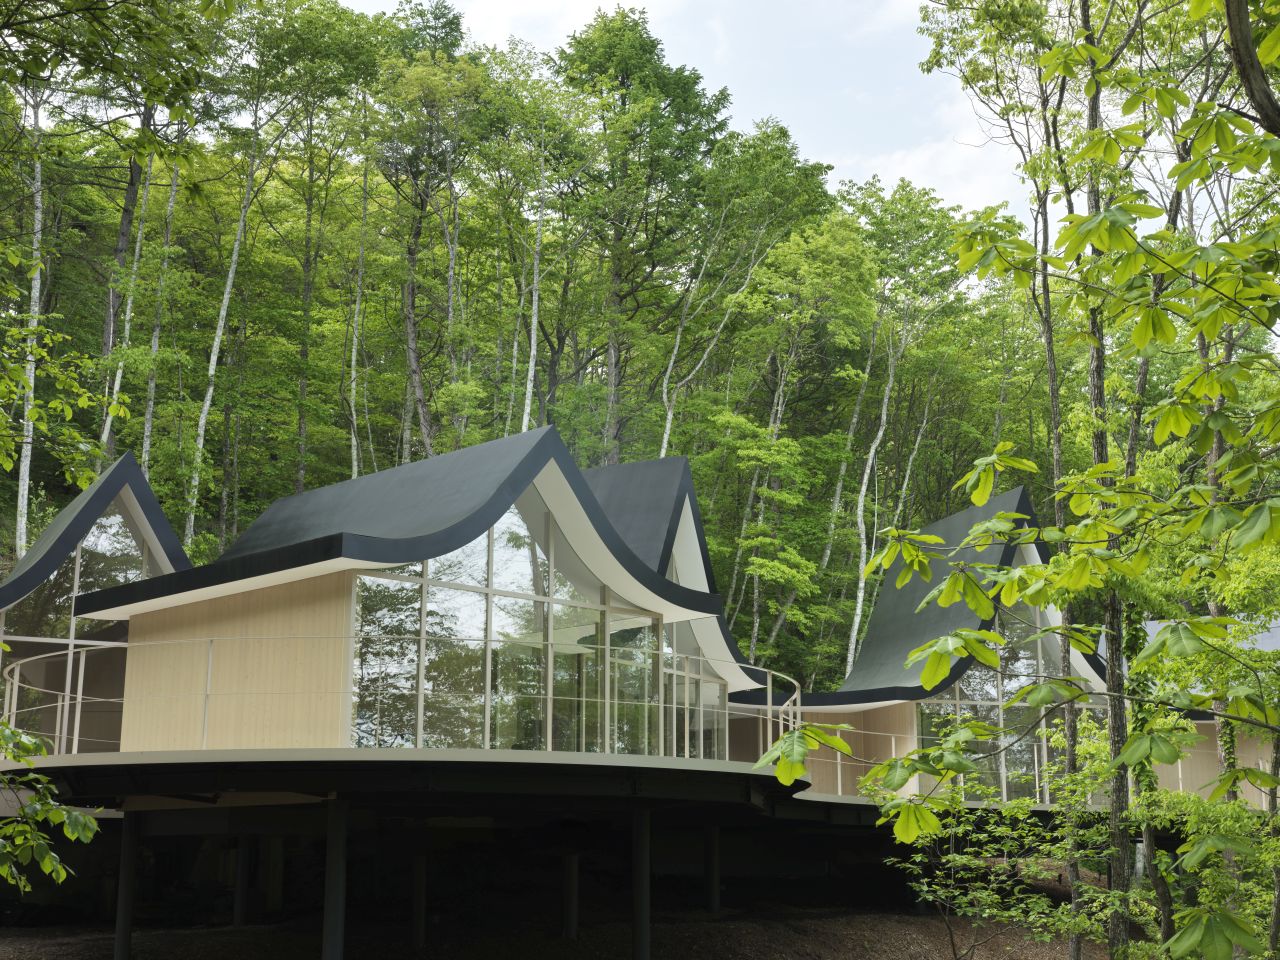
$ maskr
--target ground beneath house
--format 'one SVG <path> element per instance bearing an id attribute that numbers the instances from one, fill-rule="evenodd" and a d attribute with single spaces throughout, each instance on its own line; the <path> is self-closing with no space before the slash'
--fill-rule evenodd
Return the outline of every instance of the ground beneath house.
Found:
<path id="1" fill-rule="evenodd" d="M 664 913 L 654 917 L 653 960 L 943 960 L 953 955 L 945 925 L 937 917 L 900 914 L 842 912 L 829 909 L 786 908 L 767 912 L 726 911 L 714 917 L 704 913 Z M 235 928 L 139 929 L 134 934 L 134 960 L 312 960 L 319 952 L 318 917 L 279 924 Z M 630 929 L 624 922 L 584 925 L 578 942 L 568 943 L 542 929 L 503 930 L 499 936 L 482 930 L 451 929 L 445 924 L 433 931 L 433 943 L 425 956 L 462 960 L 509 960 L 515 950 L 523 960 L 597 960 L 630 957 Z M 0 960 L 109 960 L 113 951 L 109 928 L 0 928 Z M 402 927 L 359 925 L 349 930 L 347 953 L 348 960 L 407 960 L 413 955 Z M 1029 942 L 1019 931 L 1009 929 L 978 947 L 973 959 L 1057 960 L 1063 951 L 1059 944 Z M 961 949 L 990 933 L 957 927 L 957 941 Z M 1089 960 L 1105 956 L 1085 951 Z"/>

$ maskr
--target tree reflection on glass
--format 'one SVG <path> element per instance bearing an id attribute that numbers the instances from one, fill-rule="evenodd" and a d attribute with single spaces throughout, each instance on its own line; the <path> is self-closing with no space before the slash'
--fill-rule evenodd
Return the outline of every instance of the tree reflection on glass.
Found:
<path id="1" fill-rule="evenodd" d="M 355 644 L 353 688 L 354 697 L 353 738 L 356 747 L 394 747 L 415 746 L 417 742 L 417 667 L 420 627 L 421 584 L 362 576 L 358 584 L 359 629 Z"/>

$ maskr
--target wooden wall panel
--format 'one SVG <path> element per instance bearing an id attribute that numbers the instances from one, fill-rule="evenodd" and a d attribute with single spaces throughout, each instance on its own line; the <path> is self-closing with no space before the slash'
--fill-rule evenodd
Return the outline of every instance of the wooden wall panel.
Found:
<path id="1" fill-rule="evenodd" d="M 854 758 L 842 757 L 837 760 L 834 751 L 824 749 L 812 755 L 808 766 L 814 792 L 849 796 L 858 794 L 858 782 L 872 765 L 915 748 L 916 744 L 916 704 L 902 703 L 860 711 L 811 713 L 804 716 L 805 721 L 828 724 L 847 724 L 854 729 L 841 733 L 852 750 Z"/>
<path id="2" fill-rule="evenodd" d="M 265 748 L 269 747 L 346 747 L 350 717 L 350 635 L 352 631 L 352 573 L 342 572 L 140 615 L 131 620 L 121 750 Z"/>
<path id="3" fill-rule="evenodd" d="M 1167 789 L 1194 792 L 1206 797 L 1211 793 L 1220 769 L 1217 751 L 1216 729 L 1214 722 L 1196 722 L 1196 731 L 1200 738 L 1178 764 L 1156 766 L 1160 786 Z M 1237 757 L 1240 765 L 1270 770 L 1272 748 L 1260 739 L 1240 736 L 1237 745 Z M 1253 805 L 1263 807 L 1266 801 L 1265 793 L 1252 785 L 1244 784 L 1240 796 Z"/>

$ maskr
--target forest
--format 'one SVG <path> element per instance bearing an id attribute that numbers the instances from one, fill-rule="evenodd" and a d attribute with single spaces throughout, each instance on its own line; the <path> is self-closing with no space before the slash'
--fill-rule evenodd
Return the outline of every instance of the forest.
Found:
<path id="1" fill-rule="evenodd" d="M 1280 103 L 1272 86 L 1280 57 L 1280 8 L 1246 0 L 932 0 L 919 13 L 931 51 L 919 69 L 953 76 L 994 138 L 1012 149 L 1026 210 L 962 210 L 888 171 L 863 183 L 832 182 L 829 167 L 805 158 L 780 117 L 730 124 L 731 91 L 709 89 L 698 71 L 669 61 L 643 10 L 603 9 L 552 50 L 474 45 L 461 12 L 444 0 L 404 0 L 393 14 L 364 16 L 330 0 L 197 3 L 189 0 L 0 0 L 0 311 L 2 566 L 14 562 L 46 522 L 106 461 L 132 450 L 196 561 L 213 560 L 269 503 L 292 493 L 552 423 L 584 467 L 675 455 L 690 458 L 728 625 L 746 657 L 824 691 L 852 667 L 876 595 L 915 576 L 936 578 L 936 603 L 964 603 L 986 622 L 995 602 L 1061 610 L 1064 667 L 1018 695 L 1055 720 L 1065 804 L 1035 828 L 1015 802 L 980 816 L 955 788 L 975 752 L 997 749 L 1004 733 L 972 722 L 871 774 L 921 894 L 949 915 L 1019 923 L 1066 942 L 1072 958 L 1097 940 L 1115 957 L 1276 955 L 1280 946 L 1280 662 L 1250 640 L 1280 615 L 1280 379 L 1272 330 L 1280 309 Z M 1050 559 L 1020 568 L 946 565 L 956 547 L 918 534 L 921 526 L 1021 482 L 1030 490 L 1035 517 L 997 516 L 966 542 L 1042 542 Z M 1189 709 L 1215 720 L 1221 773 L 1213 802 L 1160 789 L 1152 771 L 1187 749 Z M 914 653 L 935 683 L 962 656 L 999 664 L 1000 633 L 979 629 L 946 636 Z M 1105 717 L 1095 725 L 1066 656 L 1070 647 L 1106 658 Z M 991 872 L 993 860 L 1064 864 L 1065 902 L 1035 894 L 1025 874 Z M 831 734 L 812 728 L 779 745 L 798 768 Z M 1239 743 L 1263 740 L 1270 763 L 1250 766 Z M 923 772 L 938 786 L 904 796 L 903 785 Z M 1268 797 L 1262 811 L 1240 799 L 1248 784 Z M 1155 842 L 1172 830 L 1187 841 L 1173 854 Z M 1080 812 L 1102 790 L 1102 818 Z"/>
<path id="2" fill-rule="evenodd" d="M 1034 321 L 1005 283 L 968 284 L 948 251 L 963 213 L 909 182 L 827 183 L 827 167 L 804 159 L 781 121 L 729 129 L 729 91 L 707 89 L 696 71 L 668 62 L 642 11 L 602 12 L 555 51 L 470 47 L 461 15 L 446 3 L 404 4 L 394 16 L 361 16 L 334 2 L 253 4 L 228 17 L 165 16 L 166 33 L 90 37 L 112 64 L 99 70 L 70 61 L 5 86 L 3 120 L 8 363 L 20 364 L 30 321 L 52 366 L 36 365 L 37 441 L 2 480 L 7 550 L 26 542 L 94 467 L 128 449 L 139 458 L 194 559 L 215 558 L 266 505 L 293 492 L 552 423 L 584 466 L 673 455 L 690 458 L 732 627 L 748 655 L 821 687 L 839 680 L 877 586 L 858 576 L 881 528 L 937 519 L 962 503 L 951 481 L 1001 436 L 1047 456 L 1049 420 Z M 63 373 L 77 383 L 70 420 L 53 407 Z M 26 55 L 55 57 L 52 36 L 34 40 Z M 18 423 L 21 390 L 5 399 Z"/>

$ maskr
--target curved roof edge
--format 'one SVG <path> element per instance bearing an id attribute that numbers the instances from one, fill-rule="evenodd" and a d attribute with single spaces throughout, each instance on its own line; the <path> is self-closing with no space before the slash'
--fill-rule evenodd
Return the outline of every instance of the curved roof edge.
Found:
<path id="1" fill-rule="evenodd" d="M 28 595 L 55 573 L 59 565 L 71 554 L 118 495 L 126 489 L 132 494 L 139 514 L 133 520 L 145 524 L 168 565 L 175 571 L 190 570 L 191 564 L 178 537 L 169 523 L 151 487 L 132 453 L 126 452 L 58 513 L 27 551 L 6 580 L 0 584 L 0 610 L 9 607 Z"/>
<path id="2" fill-rule="evenodd" d="M 376 564 L 397 564 L 446 554 L 470 542 L 494 525 L 546 466 L 555 463 L 600 538 L 626 572 L 644 588 L 676 606 L 711 615 L 721 614 L 722 602 L 719 594 L 694 590 L 672 582 L 641 560 L 617 531 L 553 426 L 532 432 L 540 435 L 529 444 L 530 437 L 519 434 L 528 448 L 509 469 L 481 505 L 441 529 L 423 535 L 400 538 L 337 532 L 265 550 L 226 556 L 207 565 L 83 595 L 76 598 L 75 611 L 82 616 L 340 558 Z M 513 437 L 489 443 L 505 443 Z"/>
<path id="3" fill-rule="evenodd" d="M 961 627 L 991 628 L 995 617 L 979 622 L 965 606 L 917 614 L 915 608 L 932 587 L 915 578 L 902 591 L 890 588 L 888 573 L 869 620 L 863 649 L 840 690 L 803 694 L 803 708 L 863 707 L 875 704 L 924 700 L 946 691 L 961 679 L 974 662 L 970 656 L 956 659 L 946 679 L 927 691 L 919 681 L 921 666 L 907 667 L 905 661 L 911 650 L 923 643 Z M 1021 485 L 992 498 L 984 507 L 970 507 L 926 526 L 922 531 L 942 536 L 953 546 L 973 524 L 1003 511 L 1024 514 L 1029 518 L 1024 525 L 1036 525 L 1035 513 L 1026 489 Z M 1021 546 L 1007 543 L 1001 545 L 998 563 L 1004 567 L 1013 563 Z M 737 703 L 763 705 L 766 699 L 760 690 L 733 695 Z M 1037 540 L 1030 545 L 1042 562 L 1050 556 L 1045 544 Z M 1085 656 L 1090 668 L 1098 672 L 1097 656 Z M 861 662 L 868 653 L 876 659 L 874 663 Z M 983 558 L 975 551 L 967 551 L 975 561 Z M 869 673 L 873 679 L 869 683 L 864 679 Z"/>

